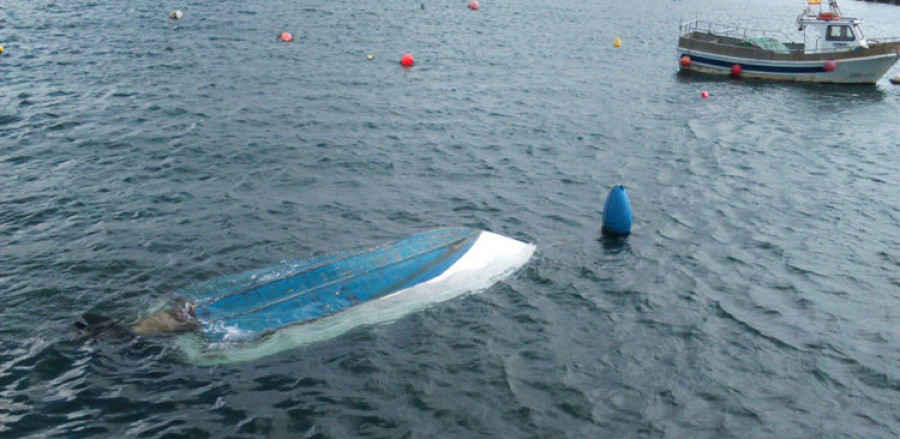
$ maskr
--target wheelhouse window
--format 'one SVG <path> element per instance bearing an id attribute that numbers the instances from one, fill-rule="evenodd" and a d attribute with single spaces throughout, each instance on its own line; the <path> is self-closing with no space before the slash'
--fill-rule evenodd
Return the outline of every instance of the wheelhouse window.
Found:
<path id="1" fill-rule="evenodd" d="M 854 41 L 855 38 L 850 26 L 842 25 L 829 25 L 827 28 L 826 39 L 829 41 Z"/>

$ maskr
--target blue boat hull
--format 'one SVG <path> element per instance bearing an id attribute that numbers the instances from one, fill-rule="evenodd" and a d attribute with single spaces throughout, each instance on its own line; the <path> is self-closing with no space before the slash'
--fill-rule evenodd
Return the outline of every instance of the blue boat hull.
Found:
<path id="1" fill-rule="evenodd" d="M 273 267 L 217 279 L 180 293 L 195 303 L 195 312 L 203 330 L 199 333 L 181 334 L 177 342 L 189 362 L 206 365 L 253 360 L 305 344 L 332 338 L 358 326 L 383 323 L 466 293 L 482 290 L 517 270 L 529 260 L 535 249 L 533 245 L 485 231 L 465 228 L 446 228 L 428 231 L 377 247 L 308 260 L 288 262 Z"/>
<path id="2" fill-rule="evenodd" d="M 212 342 L 258 335 L 284 326 L 312 321 L 341 311 L 367 301 L 380 298 L 432 279 L 441 274 L 457 261 L 471 248 L 482 231 L 465 228 L 443 228 L 420 233 L 379 247 L 343 253 L 314 260 L 289 263 L 269 269 L 242 274 L 195 288 L 199 293 L 187 294 L 195 304 L 195 313 L 203 326 L 206 337 Z"/>

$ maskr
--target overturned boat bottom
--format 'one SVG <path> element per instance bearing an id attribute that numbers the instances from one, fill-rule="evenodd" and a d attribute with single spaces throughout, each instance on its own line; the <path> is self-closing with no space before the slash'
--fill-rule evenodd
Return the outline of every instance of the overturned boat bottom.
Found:
<path id="1" fill-rule="evenodd" d="M 309 344 L 334 338 L 360 326 L 387 323 L 435 304 L 449 300 L 467 293 L 481 291 L 515 272 L 529 260 L 536 246 L 482 230 L 474 243 L 464 254 L 442 273 L 426 281 L 373 300 L 367 301 L 330 315 L 315 320 L 289 325 L 248 340 L 224 341 L 212 342 L 201 334 L 195 332 L 182 334 L 177 337 L 176 342 L 188 362 L 200 365 L 213 365 L 254 360 Z"/>

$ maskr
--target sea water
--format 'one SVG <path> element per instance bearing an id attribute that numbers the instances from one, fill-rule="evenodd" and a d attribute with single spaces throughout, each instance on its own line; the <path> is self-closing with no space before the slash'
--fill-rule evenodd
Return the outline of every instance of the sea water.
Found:
<path id="1" fill-rule="evenodd" d="M 900 159 L 897 153 L 900 89 L 886 80 L 900 72 L 896 66 L 875 86 L 798 85 L 678 74 L 675 46 L 679 21 L 697 18 L 777 31 L 798 38 L 793 21 L 806 2 L 681 0 L 668 2 L 484 1 L 475 12 L 462 1 L 207 2 L 165 5 L 152 2 L 4 1 L 0 11 L 0 229 L 0 437 L 896 437 L 900 432 L 900 232 Z M 388 241 L 439 226 L 474 226 L 537 245 L 525 269 L 477 294 L 464 294 L 380 324 L 363 324 L 341 334 L 254 360 L 209 367 L 187 362 L 176 338 L 73 342 L 72 324 L 88 310 L 129 322 L 172 294 L 218 277 Z M 600 234 L 603 197 L 615 183 L 625 184 L 635 217 L 630 237 L 611 239 Z M 897 35 L 900 6 L 844 1 L 844 14 L 863 17 L 866 37 Z M 403 70 L 398 61 L 405 52 L 415 56 L 415 67 Z M 292 44 L 276 41 L 282 30 L 295 35 Z M 184 19 L 167 18 L 176 5 Z"/>

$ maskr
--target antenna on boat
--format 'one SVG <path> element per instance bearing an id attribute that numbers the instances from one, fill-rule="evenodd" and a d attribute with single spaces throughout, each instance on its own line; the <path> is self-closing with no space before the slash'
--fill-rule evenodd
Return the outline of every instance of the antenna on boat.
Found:
<path id="1" fill-rule="evenodd" d="M 839 6 L 838 5 L 837 0 L 829 0 L 829 6 L 831 10 L 831 12 L 837 16 L 838 18 L 843 17 L 842 11 L 841 11 Z"/>

